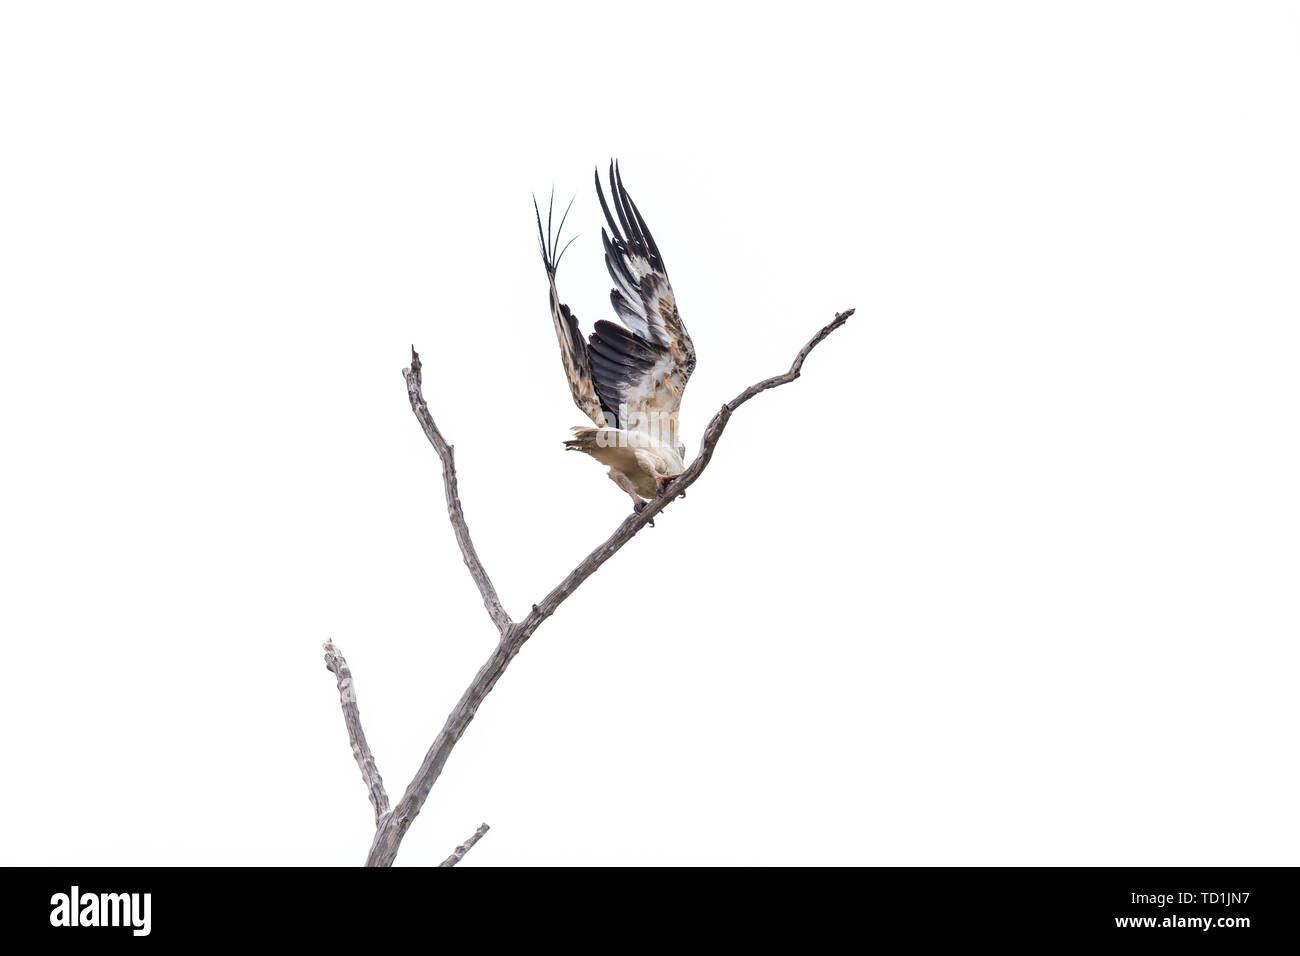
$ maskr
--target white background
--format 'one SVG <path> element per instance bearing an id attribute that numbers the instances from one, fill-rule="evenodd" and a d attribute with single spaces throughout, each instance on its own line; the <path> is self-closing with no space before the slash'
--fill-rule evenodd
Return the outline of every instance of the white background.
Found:
<path id="1" fill-rule="evenodd" d="M 437 463 L 409 410 L 400 371 L 414 342 L 426 360 L 426 397 L 457 451 L 466 515 L 509 611 L 520 615 L 622 520 L 629 503 L 593 462 L 560 446 L 581 415 L 568 398 L 548 313 L 529 192 L 576 196 L 560 290 L 584 324 L 610 317 L 591 170 L 616 155 L 665 258 L 700 360 L 682 410 L 691 453 L 711 413 L 750 382 L 785 369 L 801 344 L 840 308 L 858 315 L 811 356 L 800 382 L 758 398 L 735 416 L 707 475 L 542 626 L 481 710 L 404 844 L 399 864 L 434 864 L 485 819 L 494 827 L 464 864 L 1296 864 L 1299 573 L 1300 17 L 1291 3 L 716 4 L 6 4 L 0 17 L 0 393 L 4 775 L 0 798 L 0 862 L 52 864 L 358 864 L 373 826 L 319 645 L 333 637 L 353 664 L 365 727 L 395 797 L 495 639 L 446 522 Z"/>

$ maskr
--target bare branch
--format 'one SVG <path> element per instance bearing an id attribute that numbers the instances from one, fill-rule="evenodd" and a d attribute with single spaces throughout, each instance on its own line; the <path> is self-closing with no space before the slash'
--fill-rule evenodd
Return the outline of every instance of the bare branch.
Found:
<path id="1" fill-rule="evenodd" d="M 389 811 L 389 799 L 372 753 L 369 747 L 360 721 L 359 712 L 351 671 L 343 655 L 332 642 L 325 642 L 324 647 L 326 668 L 336 675 L 341 705 L 353 752 L 369 792 L 369 798 L 375 810 L 376 827 Z"/>
<path id="2" fill-rule="evenodd" d="M 800 377 L 804 362 L 813 349 L 847 321 L 854 313 L 856 309 L 850 309 L 836 315 L 835 319 L 822 328 L 799 352 L 787 373 L 767 379 L 748 388 L 729 403 L 727 407 L 734 412 L 737 408 L 762 391 L 791 382 Z M 713 422 L 706 431 L 706 442 L 708 437 L 708 431 L 712 429 Z"/>
<path id="3" fill-rule="evenodd" d="M 459 863 L 470 849 L 490 830 L 489 824 L 483 823 L 466 842 L 456 847 L 450 856 L 439 865 L 443 867 L 453 867 Z"/>
<path id="4" fill-rule="evenodd" d="M 412 367 L 404 371 L 412 408 L 443 462 L 449 512 L 466 562 L 501 633 L 500 640 L 448 718 L 396 808 L 380 817 L 366 866 L 391 866 L 405 833 L 422 808 L 447 759 L 484 700 L 511 661 L 542 622 L 587 579 L 672 501 L 686 491 L 703 473 L 733 411 L 760 392 L 796 380 L 809 353 L 854 313 L 852 309 L 838 314 L 801 349 L 787 373 L 754 384 L 721 408 L 706 428 L 698 456 L 684 472 L 669 483 L 663 495 L 649 502 L 641 511 L 628 517 L 602 545 L 592 552 L 519 622 L 510 622 L 472 546 L 458 500 L 451 449 L 435 425 L 422 396 L 419 360 L 413 349 Z"/>
<path id="5" fill-rule="evenodd" d="M 458 487 L 454 461 L 454 448 L 446 442 L 430 414 L 422 394 L 421 362 L 413 347 L 411 367 L 403 371 L 407 385 L 410 404 L 426 435 L 442 461 L 445 493 L 449 515 L 456 539 L 471 575 L 479 590 L 488 613 L 500 633 L 504 633 L 512 621 L 502 605 L 495 588 L 478 556 L 469 533 L 458 494 Z"/>

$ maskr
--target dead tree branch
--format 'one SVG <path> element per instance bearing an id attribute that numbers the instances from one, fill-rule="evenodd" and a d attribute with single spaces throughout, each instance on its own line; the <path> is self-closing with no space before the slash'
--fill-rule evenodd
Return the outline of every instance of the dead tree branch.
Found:
<path id="1" fill-rule="evenodd" d="M 454 462 L 454 449 L 442 436 L 428 409 L 422 394 L 421 364 L 418 355 L 412 346 L 412 365 L 404 371 L 410 404 L 428 439 L 437 452 L 443 464 L 444 487 L 450 520 L 459 546 L 471 576 L 478 587 L 488 613 L 499 632 L 503 633 L 512 624 L 474 547 L 464 516 L 458 493 L 458 486 Z"/>
<path id="2" fill-rule="evenodd" d="M 444 439 L 433 420 L 422 394 L 421 364 L 413 348 L 411 367 L 404 371 L 411 407 L 443 464 L 443 477 L 450 518 L 461 552 L 501 638 L 448 717 L 402 797 L 391 811 L 377 814 L 376 833 L 365 865 L 391 866 L 405 834 L 420 811 L 449 756 L 484 700 L 515 656 L 540 625 L 586 580 L 670 503 L 685 492 L 703 473 L 734 410 L 761 392 L 796 380 L 809 353 L 853 314 L 853 308 L 837 315 L 800 350 L 788 371 L 751 386 L 723 406 L 707 425 L 696 460 L 667 486 L 663 495 L 650 501 L 640 512 L 628 516 L 605 542 L 595 549 L 517 623 L 508 617 L 472 543 L 459 500 L 452 447 Z M 442 865 L 452 867 L 488 828 L 484 824 L 469 841 L 461 846 Z M 355 735 L 348 725 L 356 753 L 358 737 L 365 747 L 358 720 Z M 343 677 L 338 682 L 343 694 Z M 355 717 L 355 696 L 351 702 Z"/>
<path id="3" fill-rule="evenodd" d="M 389 799 L 372 753 L 366 740 L 360 720 L 358 705 L 350 669 L 343 655 L 332 642 L 325 642 L 324 647 L 326 668 L 335 674 L 344 718 L 354 756 L 359 766 L 375 812 L 376 826 L 389 810 Z"/>
<path id="4" fill-rule="evenodd" d="M 458 864 L 469 850 L 488 832 L 490 827 L 484 822 L 466 842 L 456 847 L 450 856 L 439 865 L 443 867 L 452 867 Z"/>

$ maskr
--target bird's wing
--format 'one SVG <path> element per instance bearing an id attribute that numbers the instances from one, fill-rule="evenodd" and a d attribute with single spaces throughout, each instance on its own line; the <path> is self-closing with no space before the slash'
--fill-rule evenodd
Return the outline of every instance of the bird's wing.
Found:
<path id="1" fill-rule="evenodd" d="M 567 305 L 560 302 L 555 277 L 559 262 L 568 244 L 555 251 L 568 212 L 567 208 L 553 239 L 551 235 L 553 196 L 548 209 L 547 229 L 543 232 L 539 209 L 534 197 L 535 211 L 539 233 L 539 241 L 550 285 L 550 308 L 561 351 L 564 368 L 575 403 L 599 428 L 608 425 L 593 374 L 589 352 L 580 332 L 576 318 Z"/>
<path id="2" fill-rule="evenodd" d="M 597 321 L 588 344 L 589 367 L 602 408 L 609 423 L 621 428 L 670 427 L 675 442 L 677 413 L 682 393 L 696 363 L 693 345 L 679 314 L 660 252 L 641 215 L 625 189 L 616 165 L 610 164 L 609 182 L 617 223 L 596 175 L 596 187 L 608 228 L 602 230 L 606 264 L 615 285 L 610 294 L 615 311 L 627 327 L 603 320 Z"/>

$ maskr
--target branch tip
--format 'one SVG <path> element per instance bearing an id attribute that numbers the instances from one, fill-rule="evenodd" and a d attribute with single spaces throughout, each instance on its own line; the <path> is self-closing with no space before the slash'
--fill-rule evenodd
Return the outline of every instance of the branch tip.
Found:
<path id="1" fill-rule="evenodd" d="M 488 824 L 482 823 L 466 842 L 456 847 L 450 856 L 440 864 L 440 867 L 453 867 L 459 863 L 469 851 L 490 829 Z"/>
<path id="2" fill-rule="evenodd" d="M 325 663 L 328 670 L 336 675 L 336 684 L 353 754 L 359 767 L 375 812 L 376 827 L 389 809 L 389 800 L 380 774 L 362 728 L 353 679 L 347 661 L 332 641 L 327 641 L 323 646 L 325 653 Z"/>

